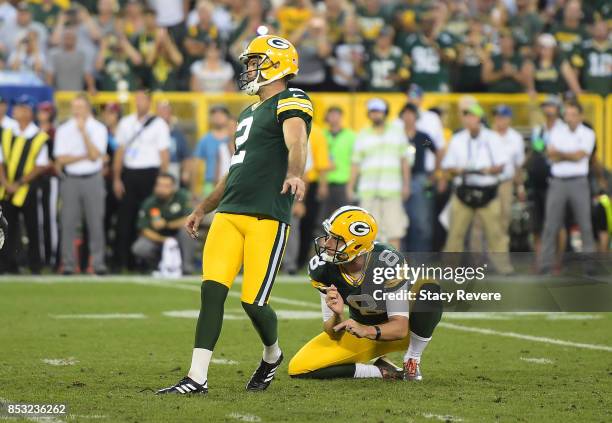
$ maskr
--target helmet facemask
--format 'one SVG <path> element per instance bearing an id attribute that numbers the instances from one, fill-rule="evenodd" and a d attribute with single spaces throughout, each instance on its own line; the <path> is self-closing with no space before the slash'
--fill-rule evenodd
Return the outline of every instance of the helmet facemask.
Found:
<path id="1" fill-rule="evenodd" d="M 352 261 L 348 254 L 344 251 L 347 247 L 347 245 L 341 237 L 328 232 L 326 235 L 317 237 L 314 241 L 316 253 L 323 261 L 334 264 L 344 264 Z M 329 247 L 328 242 L 331 238 L 333 246 Z"/>
<path id="2" fill-rule="evenodd" d="M 245 67 L 244 71 L 240 73 L 238 80 L 238 86 L 240 90 L 244 90 L 249 95 L 256 95 L 261 87 L 274 81 L 275 79 L 266 80 L 262 75 L 262 72 L 279 65 L 275 63 L 265 54 L 259 53 L 253 53 L 247 54 L 243 53 L 240 58 L 241 61 Z M 258 60 L 256 67 L 253 69 L 249 69 L 249 63 L 253 58 Z"/>

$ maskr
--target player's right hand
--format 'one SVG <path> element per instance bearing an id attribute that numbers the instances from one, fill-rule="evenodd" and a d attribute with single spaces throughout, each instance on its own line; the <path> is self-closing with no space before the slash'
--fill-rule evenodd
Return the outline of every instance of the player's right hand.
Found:
<path id="1" fill-rule="evenodd" d="M 185 229 L 192 239 L 196 240 L 199 236 L 198 228 L 203 217 L 203 214 L 196 209 L 188 216 L 184 226 Z"/>
<path id="2" fill-rule="evenodd" d="M 326 291 L 326 296 L 325 300 L 328 307 L 336 314 L 341 315 L 344 309 L 344 302 L 336 287 L 332 284 Z"/>
<path id="3" fill-rule="evenodd" d="M 113 181 L 113 190 L 115 195 L 117 199 L 121 199 L 124 195 L 125 193 L 125 189 L 123 184 L 121 180 L 118 179 Z"/>

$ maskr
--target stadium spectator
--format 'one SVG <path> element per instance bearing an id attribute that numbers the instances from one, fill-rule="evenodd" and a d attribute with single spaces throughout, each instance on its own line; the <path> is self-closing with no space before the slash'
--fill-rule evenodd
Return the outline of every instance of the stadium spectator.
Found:
<path id="1" fill-rule="evenodd" d="M 593 131 L 583 124 L 582 107 L 579 103 L 565 103 L 563 114 L 565 124 L 558 125 L 551 130 L 547 147 L 547 154 L 551 163 L 551 179 L 547 195 L 542 242 L 542 251 L 540 269 L 541 274 L 551 272 L 555 252 L 558 232 L 564 225 L 567 206 L 571 209 L 574 218 L 580 228 L 582 251 L 587 253 L 595 251 L 591 217 L 591 200 L 589 183 L 587 177 L 589 170 L 589 160 L 595 146 L 595 135 Z"/>
<path id="2" fill-rule="evenodd" d="M 115 153 L 113 161 L 113 189 L 116 196 L 119 200 L 117 231 L 117 244 L 115 248 L 115 265 L 121 268 L 125 266 L 132 267 L 134 263 L 131 259 L 130 248 L 136 237 L 136 224 L 138 212 L 143 202 L 152 192 L 158 173 L 167 171 L 169 160 L 170 132 L 168 126 L 164 120 L 150 113 L 151 102 L 150 93 L 143 91 L 138 91 L 135 96 L 136 112 L 121 119 L 117 131 L 116 136 L 119 147 Z"/>
<path id="3" fill-rule="evenodd" d="M 292 81 L 293 84 L 307 91 L 321 91 L 327 89 L 324 83 L 326 79 L 326 63 L 332 52 L 332 47 L 327 39 L 327 32 L 326 21 L 321 17 L 315 16 L 289 34 L 288 39 L 296 48 L 298 52 L 300 60 L 300 72 Z"/>
<path id="4" fill-rule="evenodd" d="M 202 181 L 203 191 L 197 195 L 203 197 L 207 196 L 214 188 L 218 181 L 219 171 L 218 172 L 219 149 L 230 141 L 230 137 L 234 134 L 231 131 L 230 111 L 224 106 L 214 106 L 210 109 L 209 116 L 209 120 L 210 130 L 198 142 L 193 154 L 194 158 L 202 161 L 205 169 L 204 181 Z"/>
<path id="5" fill-rule="evenodd" d="M 533 9 L 530 3 L 534 3 L 530 0 L 516 0 L 516 12 L 511 15 L 508 20 L 508 24 L 514 37 L 518 42 L 522 54 L 529 54 L 538 34 L 542 31 L 543 25 L 542 19 L 540 17 Z"/>
<path id="6" fill-rule="evenodd" d="M 409 222 L 401 202 L 408 199 L 410 195 L 410 182 L 409 147 L 404 131 L 395 125 L 388 125 L 386 121 L 389 112 L 388 105 L 385 101 L 379 98 L 373 98 L 367 102 L 368 117 L 371 122 L 371 126 L 361 131 L 356 138 L 353 151 L 351 179 L 347 185 L 347 198 L 349 202 L 353 201 L 357 180 L 360 180 L 356 190 L 360 206 L 372 213 L 378 224 L 380 241 L 389 243 L 399 250 L 400 246 L 400 241 L 405 235 Z"/>
<path id="7" fill-rule="evenodd" d="M 326 111 L 325 120 L 327 127 L 324 131 L 324 135 L 326 140 L 331 162 L 331 167 L 327 174 L 327 179 L 329 194 L 320 205 L 320 215 L 329 216 L 337 209 L 347 204 L 346 195 L 346 186 L 350 179 L 351 169 L 352 153 L 356 135 L 354 131 L 344 125 L 343 118 L 343 112 L 341 108 L 333 106 Z"/>
<path id="8" fill-rule="evenodd" d="M 166 28 L 158 28 L 156 25 L 156 18 L 155 11 L 151 9 L 147 9 L 144 13 L 144 27 L 142 31 L 134 35 L 132 41 L 136 48 L 143 58 L 143 65 L 136 68 L 142 87 L 158 90 L 171 91 L 177 87 L 180 82 L 177 76 L 180 67 L 183 61 L 183 57 Z"/>
<path id="9" fill-rule="evenodd" d="M 98 73 L 99 86 L 102 91 L 131 91 L 137 88 L 136 74 L 133 67 L 142 65 L 142 57 L 138 51 L 131 45 L 126 37 L 122 35 L 118 37 L 114 35 L 109 35 L 102 38 L 95 64 L 95 68 Z"/>
<path id="10" fill-rule="evenodd" d="M 135 35 L 144 31 L 144 16 L 142 3 L 138 0 L 128 0 L 122 10 L 122 31 L 130 40 Z"/>
<path id="11" fill-rule="evenodd" d="M 408 68 L 408 61 L 399 47 L 393 45 L 394 31 L 391 27 L 382 27 L 379 34 L 371 50 L 366 57 L 365 66 L 365 73 L 364 77 L 366 89 L 373 92 L 394 92 L 400 89 L 404 89 L 410 75 Z"/>
<path id="12" fill-rule="evenodd" d="M 97 52 L 97 44 L 102 37 L 102 33 L 96 22 L 88 10 L 82 4 L 73 4 L 71 7 L 60 14 L 50 38 L 50 44 L 54 46 L 58 46 L 62 44 L 64 39 L 64 31 L 73 30 L 76 32 L 76 49 L 85 54 L 86 66 L 92 69 Z"/>
<path id="13" fill-rule="evenodd" d="M 431 201 L 431 195 L 428 191 L 430 187 L 429 175 L 425 167 L 425 156 L 427 149 L 437 156 L 436 168 L 438 168 L 441 157 L 432 139 L 425 133 L 417 130 L 418 108 L 414 103 L 407 103 L 402 109 L 399 115 L 402 121 L 405 135 L 413 151 L 414 159 L 411 164 L 411 181 L 410 196 L 404 205 L 410 224 L 404 240 L 404 250 L 411 252 L 431 252 L 433 224 L 433 205 Z"/>
<path id="14" fill-rule="evenodd" d="M 46 27 L 48 31 L 52 31 L 55 26 L 58 17 L 62 10 L 60 6 L 58 6 L 54 0 L 42 0 L 38 3 L 30 2 L 29 6 L 32 14 L 33 20 L 42 24 Z"/>
<path id="15" fill-rule="evenodd" d="M 313 8 L 310 0 L 285 0 L 276 10 L 276 19 L 278 23 L 279 35 L 290 40 L 291 42 L 291 37 L 307 28 L 309 22 L 313 16 Z"/>
<path id="16" fill-rule="evenodd" d="M 61 47 L 51 51 L 49 59 L 49 70 L 47 78 L 47 82 L 59 91 L 82 91 L 85 87 L 90 94 L 95 94 L 95 81 L 87 61 L 87 57 L 83 51 L 77 49 L 77 36 L 74 28 L 68 27 L 62 31 L 63 38 Z"/>
<path id="17" fill-rule="evenodd" d="M 220 49 L 216 42 L 210 42 L 207 47 L 201 60 L 195 61 L 191 66 L 191 81 L 190 85 L 191 91 L 211 93 L 236 91 L 236 86 L 234 76 L 234 69 L 230 63 L 224 60 Z"/>
<path id="18" fill-rule="evenodd" d="M 351 14 L 345 18 L 344 29 L 342 37 L 336 45 L 333 52 L 333 57 L 330 58 L 332 70 L 332 79 L 336 89 L 340 91 L 352 91 L 358 88 L 361 82 L 358 74 L 362 67 L 366 53 L 366 49 L 355 16 Z"/>
<path id="19" fill-rule="evenodd" d="M 229 54 L 233 59 L 238 58 L 240 54 L 244 51 L 253 34 L 259 34 L 265 23 L 264 14 L 263 0 L 247 0 L 245 8 L 238 14 L 231 13 L 234 18 L 231 27 L 224 38 L 227 38 Z M 230 2 L 230 6 L 243 3 L 243 0 L 235 0 Z M 222 34 L 224 33 L 222 23 L 218 23 Z"/>
<path id="20" fill-rule="evenodd" d="M 97 13 L 94 20 L 100 32 L 100 37 L 105 37 L 111 34 L 115 34 L 118 36 L 124 35 L 121 28 L 120 21 L 116 16 L 116 4 L 115 0 L 97 0 Z"/>
<path id="21" fill-rule="evenodd" d="M 0 31 L 0 39 L 1 49 L 6 53 L 10 53 L 14 51 L 18 48 L 19 44 L 31 31 L 37 32 L 39 44 L 44 47 L 47 44 L 48 32 L 44 25 L 38 22 L 33 21 L 29 6 L 25 0 L 16 5 L 17 12 L 15 21 L 9 21 L 3 22 Z"/>
<path id="22" fill-rule="evenodd" d="M 482 81 L 482 65 L 487 56 L 488 42 L 483 30 L 483 24 L 477 20 L 471 20 L 467 33 L 463 42 L 457 45 L 457 49 L 458 53 L 457 62 L 458 71 L 456 75 L 456 80 L 453 84 L 457 92 L 482 92 L 487 90 Z"/>
<path id="23" fill-rule="evenodd" d="M 527 86 L 530 92 L 534 92 L 550 94 L 557 94 L 566 91 L 567 86 L 575 95 L 579 95 L 582 91 L 576 73 L 569 62 L 561 52 L 557 51 L 557 43 L 552 35 L 548 34 L 541 34 L 537 39 L 536 57 L 533 63 L 526 63 Z"/>
<path id="24" fill-rule="evenodd" d="M 183 45 L 186 55 L 186 64 L 189 66 L 197 60 L 205 56 L 209 42 L 218 42 L 220 36 L 218 28 L 214 25 L 213 18 L 214 8 L 213 4 L 206 0 L 198 2 L 196 8 L 198 19 L 197 24 L 189 26 Z"/>
<path id="25" fill-rule="evenodd" d="M 77 229 L 84 217 L 86 223 L 91 259 L 94 272 L 99 275 L 107 273 L 105 261 L 104 211 L 105 201 L 104 194 L 103 159 L 107 149 L 108 135 L 105 126 L 91 115 L 91 106 L 87 97 L 81 93 L 72 102 L 71 118 L 58 127 L 55 138 L 54 153 L 58 166 L 63 170 L 60 195 L 62 204 L 61 213 L 62 264 L 64 275 L 72 275 L 76 269 L 76 258 L 74 252 L 74 245 L 77 238 Z"/>
<path id="26" fill-rule="evenodd" d="M 407 36 L 403 42 L 404 50 L 410 61 L 410 81 L 421 86 L 425 91 L 438 92 L 448 92 L 450 88 L 450 67 L 456 59 L 457 55 L 455 41 L 450 33 L 443 31 L 437 32 L 435 26 L 435 15 L 431 10 L 423 14 L 422 19 L 419 25 L 420 31 Z"/>
<path id="27" fill-rule="evenodd" d="M 499 176 L 508 160 L 507 152 L 498 135 L 480 123 L 485 113 L 480 105 L 473 103 L 462 111 L 462 125 L 464 129 L 453 135 L 441 166 L 453 176 L 456 190 L 451 199 L 450 210 L 450 223 L 448 236 L 444 252 L 463 252 L 465 237 L 469 227 L 475 217 L 479 216 L 485 233 L 488 252 L 508 254 L 508 238 L 502 235 L 503 230 L 500 220 L 500 203 L 498 192 Z M 496 269 L 502 273 L 510 273 L 512 269 L 506 255 L 494 257 Z"/>
<path id="28" fill-rule="evenodd" d="M 104 160 L 103 174 L 105 182 L 105 205 L 104 228 L 107 245 L 116 245 L 116 233 L 114 230 L 117 226 L 117 211 L 119 202 L 113 191 L 113 174 L 112 163 L 115 152 L 119 146 L 116 138 L 116 134 L 119 122 L 122 116 L 121 107 L 118 103 L 114 103 L 110 102 L 105 104 L 101 114 L 101 120 L 106 127 L 108 138 L 108 146 Z"/>
<path id="29" fill-rule="evenodd" d="M 0 27 L 7 25 L 12 25 L 16 22 L 17 12 L 15 8 L 9 0 L 0 0 Z"/>
<path id="30" fill-rule="evenodd" d="M 48 147 L 49 159 L 49 164 L 45 170 L 40 176 L 38 181 L 40 205 L 42 210 L 42 223 L 41 221 L 42 233 L 40 238 L 43 253 L 42 260 L 45 265 L 52 266 L 59 262 L 57 254 L 57 249 L 59 240 L 57 208 L 59 192 L 59 182 L 55 164 L 55 159 L 53 154 L 55 134 L 56 130 L 55 125 L 56 110 L 52 102 L 46 101 L 38 104 L 36 112 L 36 122 L 40 129 L 49 135 Z"/>
<path id="31" fill-rule="evenodd" d="M 342 39 L 347 18 L 351 13 L 348 9 L 346 2 L 342 0 L 325 0 L 324 16 L 328 30 L 327 35 L 330 44 L 335 45 Z"/>
<path id="32" fill-rule="evenodd" d="M 498 105 L 493 112 L 494 117 L 492 128 L 500 138 L 504 148 L 506 148 L 508 159 L 500 176 L 500 181 L 498 189 L 498 194 L 500 202 L 500 218 L 503 236 L 509 237 L 509 230 L 512 217 L 512 206 L 515 192 L 519 201 L 525 201 L 525 193 L 522 178 L 522 167 L 525 161 L 525 144 L 523 138 L 520 133 L 511 127 L 513 112 L 507 105 Z"/>
<path id="33" fill-rule="evenodd" d="M 6 128 L 15 129 L 17 126 L 17 122 L 12 118 L 7 115 L 8 107 L 7 101 L 4 97 L 0 96 L 0 128 Z"/>
<path id="34" fill-rule="evenodd" d="M 183 274 L 189 275 L 194 273 L 194 262 L 195 243 L 182 228 L 191 210 L 188 191 L 178 189 L 175 178 L 170 173 L 162 173 L 157 176 L 153 194 L 144 200 L 138 214 L 138 226 L 139 236 L 131 247 L 132 253 L 138 258 L 144 261 L 148 270 L 156 268 L 159 261 L 164 243 L 169 238 L 175 238 L 178 242 L 181 249 Z"/>
<path id="35" fill-rule="evenodd" d="M 386 15 L 381 0 L 365 0 L 365 1 L 357 3 L 356 8 L 357 18 L 361 34 L 364 40 L 366 47 L 370 48 L 378 37 L 379 33 L 386 23 Z"/>
<path id="36" fill-rule="evenodd" d="M 13 115 L 18 125 L 11 130 L 3 127 L 2 145 L 0 149 L 0 201 L 2 205 L 4 215 L 10 228 L 7 235 L 6 244 L 0 253 L 0 273 L 17 273 L 19 269 L 17 260 L 20 241 L 20 215 L 22 215 L 25 223 L 28 242 L 28 266 L 32 274 L 40 274 L 42 266 L 40 254 L 37 189 L 34 184 L 49 162 L 48 142 L 48 135 L 40 130 L 34 122 L 34 99 L 27 95 L 21 95 L 14 102 Z M 6 164 L 9 157 L 18 166 L 9 168 Z M 3 144 L 7 140 L 11 140 L 9 145 Z M 7 136 L 4 132 L 11 131 Z"/>
<path id="37" fill-rule="evenodd" d="M 39 45 L 37 32 L 31 30 L 19 44 L 16 50 L 12 52 L 8 59 L 9 67 L 13 70 L 20 72 L 26 72 L 33 73 L 42 80 L 45 80 L 46 65 L 47 67 L 44 47 Z"/>
<path id="38" fill-rule="evenodd" d="M 183 0 L 149 0 L 148 2 L 156 12 L 156 23 L 158 27 L 166 29 L 173 42 L 182 45 L 182 44 L 186 29 L 185 24 L 187 2 Z"/>
<path id="39" fill-rule="evenodd" d="M 581 71 L 581 77 L 582 85 L 586 91 L 598 94 L 602 96 L 606 96 L 612 93 L 612 42 L 610 38 L 610 28 L 608 22 L 600 20 L 593 25 L 593 37 L 582 42 L 582 44 L 576 48 L 571 60 L 572 64 Z"/>
<path id="40" fill-rule="evenodd" d="M 499 53 L 493 53 L 486 57 L 483 63 L 482 70 L 482 80 L 487 86 L 488 92 L 501 93 L 518 93 L 525 92 L 529 86 L 528 62 L 516 52 L 515 46 L 515 42 L 512 35 L 509 31 L 501 31 L 499 41 Z"/>
<path id="41" fill-rule="evenodd" d="M 563 16 L 562 21 L 552 26 L 552 32 L 561 50 L 564 54 L 568 55 L 588 37 L 588 33 L 584 24 L 583 19 L 585 17 L 582 8 L 581 0 L 570 0 L 565 3 L 562 9 Z"/>
<path id="42" fill-rule="evenodd" d="M 176 180 L 180 187 L 190 186 L 190 169 L 189 165 L 191 154 L 187 140 L 183 132 L 177 124 L 177 119 L 173 114 L 172 104 L 166 100 L 162 100 L 157 103 L 156 107 L 158 116 L 162 118 L 167 124 L 170 129 L 170 144 L 169 148 L 170 158 L 167 173 L 171 174 Z"/>

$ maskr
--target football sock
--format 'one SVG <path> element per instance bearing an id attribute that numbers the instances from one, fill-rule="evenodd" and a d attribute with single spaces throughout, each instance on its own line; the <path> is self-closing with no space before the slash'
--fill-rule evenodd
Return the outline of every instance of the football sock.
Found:
<path id="1" fill-rule="evenodd" d="M 265 362 L 272 364 L 276 362 L 277 362 L 281 355 L 281 351 L 278 344 L 277 340 L 273 345 L 269 346 L 264 345 L 263 350 L 263 355 L 262 357 Z"/>
<path id="2" fill-rule="evenodd" d="M 410 358 L 414 359 L 418 362 L 420 362 L 420 358 L 423 352 L 431 339 L 431 337 L 427 338 L 421 337 L 410 331 L 410 341 L 408 349 L 404 357 L 404 362 L 408 361 Z"/>
<path id="3" fill-rule="evenodd" d="M 212 355 L 212 351 L 207 349 L 199 348 L 193 348 L 191 367 L 187 375 L 196 382 L 207 387 L 207 373 L 209 365 Z"/>
<path id="4" fill-rule="evenodd" d="M 273 309 L 267 304 L 263 306 L 259 306 L 256 304 L 250 304 L 242 302 L 242 306 L 245 311 L 251 320 L 253 325 L 260 337 L 264 346 L 264 359 L 266 362 L 273 363 L 277 361 L 280 356 L 280 350 L 278 346 L 277 316 Z M 268 361 L 272 357 L 276 356 L 276 360 Z"/>
<path id="5" fill-rule="evenodd" d="M 355 373 L 355 364 L 346 364 L 342 365 L 337 365 L 315 370 L 311 372 L 304 373 L 290 376 L 293 378 L 316 379 L 325 379 L 348 378 L 353 378 Z"/>
<path id="6" fill-rule="evenodd" d="M 371 364 L 356 363 L 355 366 L 354 378 L 382 378 L 381 372 L 379 368 Z"/>
<path id="7" fill-rule="evenodd" d="M 206 279 L 201 286 L 201 307 L 196 328 L 194 348 L 206 349 L 211 351 L 213 350 L 221 332 L 224 310 L 224 305 L 228 292 L 228 288 L 220 283 Z"/>

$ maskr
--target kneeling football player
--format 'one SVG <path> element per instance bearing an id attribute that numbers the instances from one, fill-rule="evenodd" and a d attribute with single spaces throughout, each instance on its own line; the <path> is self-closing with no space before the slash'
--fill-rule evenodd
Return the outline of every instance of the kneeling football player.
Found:
<path id="1" fill-rule="evenodd" d="M 441 292 L 438 285 L 428 281 L 421 281 L 411 287 L 409 283 L 396 275 L 397 266 L 404 266 L 404 257 L 390 245 L 374 242 L 377 234 L 377 224 L 373 217 L 364 209 L 352 206 L 344 206 L 334 212 L 323 224 L 326 235 L 315 239 L 316 254 L 309 263 L 309 274 L 313 286 L 321 292 L 321 303 L 324 323 L 323 332 L 304 345 L 291 360 L 288 368 L 290 376 L 321 379 L 336 378 L 373 378 L 421 380 L 420 359 L 442 315 L 440 302 L 425 303 L 418 300 L 409 304 L 408 292 L 428 291 Z M 384 358 L 387 353 L 406 350 L 403 369 L 399 368 Z M 349 309 L 350 317 L 346 319 L 343 312 L 345 303 Z M 367 362 L 378 358 L 372 365 Z"/>

